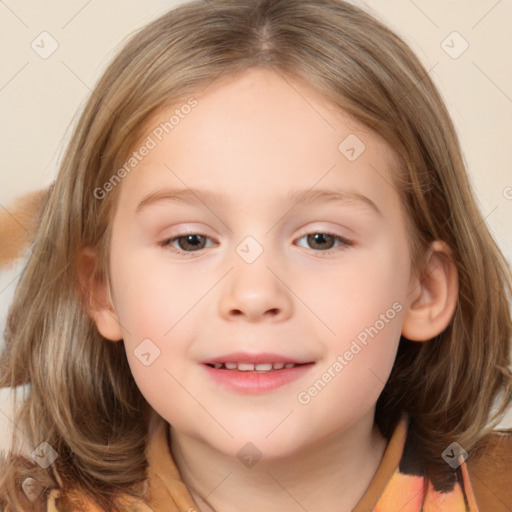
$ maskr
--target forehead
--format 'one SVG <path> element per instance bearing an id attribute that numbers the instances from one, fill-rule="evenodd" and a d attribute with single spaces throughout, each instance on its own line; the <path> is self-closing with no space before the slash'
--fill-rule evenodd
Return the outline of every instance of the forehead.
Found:
<path id="1" fill-rule="evenodd" d="M 397 157 L 384 139 L 350 117 L 326 98 L 308 86 L 270 70 L 252 69 L 241 75 L 227 77 L 217 80 L 193 95 L 194 102 L 185 100 L 157 112 L 148 120 L 137 148 L 150 139 L 152 147 L 123 182 L 123 196 L 133 199 L 163 186 L 216 190 L 226 197 L 236 197 L 239 201 L 273 199 L 277 201 L 293 187 L 299 189 L 327 188 L 352 190 L 369 196 L 384 209 L 396 203 L 397 195 L 393 187 L 392 173 L 397 166 Z M 193 108 L 182 108 L 193 103 Z"/>

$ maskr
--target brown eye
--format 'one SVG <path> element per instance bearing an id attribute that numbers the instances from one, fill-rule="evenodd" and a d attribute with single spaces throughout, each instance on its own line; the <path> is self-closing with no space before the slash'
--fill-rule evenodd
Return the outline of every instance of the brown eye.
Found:
<path id="1" fill-rule="evenodd" d="M 324 252 L 326 255 L 336 251 L 336 249 L 331 250 L 336 242 L 342 244 L 337 248 L 340 250 L 344 250 L 347 246 L 354 245 L 350 241 L 338 235 L 327 232 L 315 232 L 306 234 L 298 240 L 306 239 L 309 246 L 317 252 Z"/>
<path id="2" fill-rule="evenodd" d="M 176 238 L 180 249 L 187 250 L 191 248 L 193 250 L 198 250 L 204 248 L 204 242 L 205 238 L 201 235 L 193 234 L 182 236 Z"/>
<path id="3" fill-rule="evenodd" d="M 203 235 L 195 233 L 191 233 L 170 238 L 160 242 L 160 245 L 165 247 L 170 246 L 177 252 L 182 252 L 186 253 L 195 252 L 205 248 L 206 241 L 210 239 Z"/>
<path id="4" fill-rule="evenodd" d="M 307 239 L 308 243 L 313 248 L 317 248 L 323 250 L 331 249 L 336 240 L 334 236 L 324 233 L 316 233 L 307 235 Z"/>

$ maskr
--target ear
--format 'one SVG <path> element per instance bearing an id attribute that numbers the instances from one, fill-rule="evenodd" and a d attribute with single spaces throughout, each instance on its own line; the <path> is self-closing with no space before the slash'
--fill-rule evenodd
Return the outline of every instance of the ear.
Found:
<path id="1" fill-rule="evenodd" d="M 77 259 L 76 268 L 83 297 L 83 303 L 88 315 L 94 322 L 100 334 L 105 338 L 114 341 L 122 340 L 123 336 L 120 324 L 111 296 L 109 283 L 105 276 L 98 273 L 98 260 L 97 253 L 90 247 L 82 248 Z"/>
<path id="2" fill-rule="evenodd" d="M 431 244 L 427 256 L 427 263 L 419 279 L 416 275 L 411 279 L 409 296 L 410 300 L 406 309 L 402 326 L 402 335 L 412 341 L 426 341 L 433 338 L 445 330 L 452 318 L 458 301 L 458 275 L 456 267 L 451 257 L 452 252 L 446 243 L 436 240 Z"/>

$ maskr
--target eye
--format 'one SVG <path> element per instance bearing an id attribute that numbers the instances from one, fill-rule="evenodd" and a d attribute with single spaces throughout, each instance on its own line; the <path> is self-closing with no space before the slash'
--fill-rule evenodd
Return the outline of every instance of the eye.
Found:
<path id="1" fill-rule="evenodd" d="M 158 244 L 164 247 L 171 247 L 173 251 L 182 255 L 191 256 L 191 253 L 199 251 L 205 248 L 204 241 L 210 239 L 204 235 L 197 233 L 190 233 L 188 234 L 178 235 L 178 236 L 167 239 Z M 173 245 L 176 241 L 178 245 L 178 250 Z"/>
<path id="2" fill-rule="evenodd" d="M 309 244 L 314 248 L 320 248 L 319 252 L 324 253 L 321 255 L 329 255 L 339 250 L 343 250 L 352 245 L 353 243 L 341 236 L 328 232 L 319 232 L 321 231 L 304 234 L 299 240 L 306 238 L 308 244 Z M 338 242 L 342 245 L 336 249 L 332 249 L 333 243 Z"/>

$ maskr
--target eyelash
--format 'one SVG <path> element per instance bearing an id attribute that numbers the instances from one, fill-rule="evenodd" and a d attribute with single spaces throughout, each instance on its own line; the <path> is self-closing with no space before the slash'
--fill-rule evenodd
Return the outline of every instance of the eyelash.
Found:
<path id="1" fill-rule="evenodd" d="M 327 256 L 333 253 L 345 250 L 349 247 L 353 245 L 353 242 L 339 235 L 326 231 L 314 231 L 303 234 L 298 240 L 299 240 L 310 235 L 321 234 L 334 237 L 335 240 L 344 244 L 340 247 L 323 251 L 316 251 L 312 249 L 315 252 L 319 252 L 322 256 Z M 193 257 L 194 253 L 199 253 L 205 249 L 201 249 L 194 251 L 187 251 L 179 250 L 171 246 L 171 243 L 181 238 L 193 235 L 197 235 L 207 239 L 210 238 L 203 234 L 191 232 L 175 236 L 164 240 L 158 243 L 161 246 L 169 249 L 173 252 L 186 257 Z"/>

